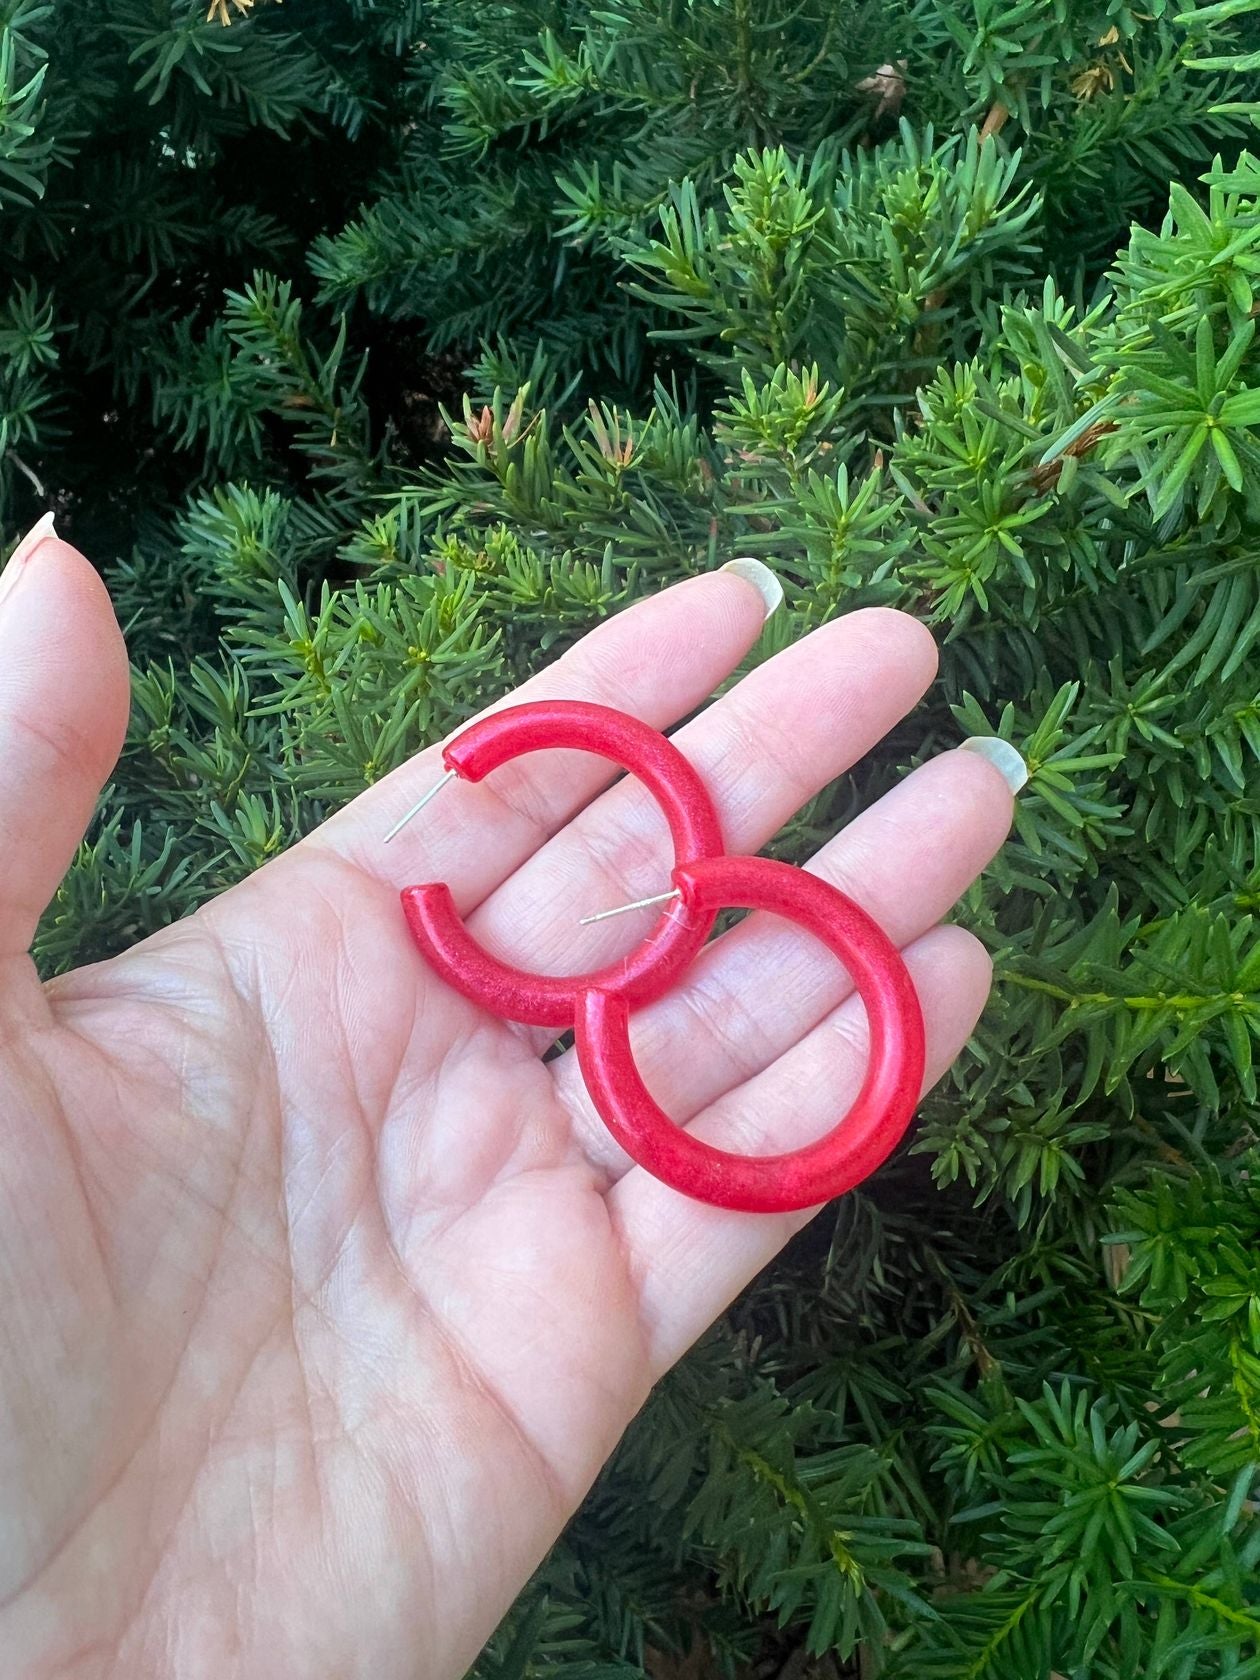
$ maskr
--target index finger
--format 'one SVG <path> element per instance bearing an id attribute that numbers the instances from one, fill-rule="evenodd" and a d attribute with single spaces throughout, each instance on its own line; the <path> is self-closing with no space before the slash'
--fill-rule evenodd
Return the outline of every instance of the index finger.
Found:
<path id="1" fill-rule="evenodd" d="M 562 752 L 530 755 L 499 769 L 485 783 L 464 783 L 435 801 L 389 847 L 382 843 L 391 826 L 443 772 L 440 745 L 426 750 L 364 793 L 302 843 L 329 850 L 394 888 L 425 881 L 446 881 L 464 914 L 503 881 L 619 773 L 615 765 L 586 753 Z M 597 627 L 553 664 L 489 709 L 549 698 L 577 699 L 613 706 L 662 730 L 705 700 L 755 643 L 765 620 L 765 602 L 757 588 L 738 572 L 719 570 L 686 581 L 645 600 Z"/>

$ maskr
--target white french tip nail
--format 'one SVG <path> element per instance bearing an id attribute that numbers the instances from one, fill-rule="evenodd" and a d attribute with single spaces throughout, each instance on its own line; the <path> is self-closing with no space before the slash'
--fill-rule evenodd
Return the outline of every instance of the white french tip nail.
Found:
<path id="1" fill-rule="evenodd" d="M 768 619 L 782 603 L 784 598 L 783 586 L 772 570 L 760 560 L 752 557 L 740 557 L 725 563 L 719 570 L 732 573 L 742 578 L 753 586 L 761 597 L 764 605 L 764 619 Z"/>
<path id="2" fill-rule="evenodd" d="M 1029 780 L 1028 767 L 1019 751 L 1009 742 L 999 737 L 982 736 L 969 738 L 962 742 L 959 750 L 968 751 L 989 761 L 1001 774 L 1012 794 L 1018 793 Z"/>
<path id="3" fill-rule="evenodd" d="M 15 549 L 12 559 L 23 559 L 34 550 L 45 537 L 55 534 L 55 516 L 52 510 L 46 512 L 35 522 Z"/>
<path id="4" fill-rule="evenodd" d="M 49 510 L 31 527 L 15 548 L 0 574 L 0 602 L 4 599 L 15 584 L 26 561 L 45 538 L 55 534 L 54 514 Z"/>

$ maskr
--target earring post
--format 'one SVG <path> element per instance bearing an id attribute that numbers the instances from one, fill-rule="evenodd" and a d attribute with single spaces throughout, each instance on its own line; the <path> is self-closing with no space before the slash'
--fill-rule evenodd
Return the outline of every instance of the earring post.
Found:
<path id="1" fill-rule="evenodd" d="M 585 916 L 580 919 L 579 925 L 589 925 L 636 910 L 664 903 L 681 897 L 681 890 L 676 888 L 669 891 Z"/>
<path id="2" fill-rule="evenodd" d="M 457 772 L 452 769 L 446 772 L 394 825 L 384 836 L 382 843 L 387 844 L 394 839 L 401 830 L 456 776 Z"/>

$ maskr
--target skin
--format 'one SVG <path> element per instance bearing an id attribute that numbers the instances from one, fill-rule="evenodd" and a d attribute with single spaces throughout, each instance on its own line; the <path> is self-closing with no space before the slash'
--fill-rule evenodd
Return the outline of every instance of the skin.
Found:
<path id="1" fill-rule="evenodd" d="M 408 939 L 396 896 L 405 883 L 448 880 L 475 936 L 514 962 L 560 973 L 608 960 L 644 936 L 640 915 L 579 930 L 577 915 L 661 889 L 669 865 L 663 824 L 651 800 L 589 755 L 534 754 L 477 785 L 453 784 L 388 848 L 380 836 L 435 776 L 437 752 L 425 752 L 254 877 L 124 955 L 41 986 L 27 952 L 37 919 L 69 862 L 119 750 L 128 705 L 125 651 L 104 587 L 81 555 L 49 536 L 12 564 L 0 609 L 0 1568 L 0 1649 L 13 1676 L 124 1680 L 287 1675 L 458 1680 L 580 1499 L 652 1385 L 807 1217 L 735 1215 L 689 1202 L 628 1163 L 589 1110 L 570 1055 L 543 1065 L 544 1036 L 487 1017 L 436 981 Z M 860 1083 L 865 1023 L 836 962 L 799 930 L 754 915 L 705 952 L 688 986 L 635 1018 L 635 1051 L 650 1088 L 675 1118 L 730 1148 L 783 1151 L 825 1131 Z M 936 671 L 932 637 L 909 617 L 874 609 L 833 622 L 757 669 L 676 737 L 715 793 L 731 850 L 755 852 L 815 791 L 864 754 L 924 693 Z M 826 846 L 811 866 L 864 903 L 904 949 L 925 1010 L 929 1081 L 940 1077 L 970 1033 L 990 985 L 986 954 L 968 933 L 936 924 L 1004 839 L 1012 800 L 999 774 L 979 757 L 951 752 L 927 764 Z M 603 625 L 519 694 L 600 700 L 666 728 L 702 703 L 758 638 L 763 607 L 747 580 L 715 572 L 666 591 Z"/>

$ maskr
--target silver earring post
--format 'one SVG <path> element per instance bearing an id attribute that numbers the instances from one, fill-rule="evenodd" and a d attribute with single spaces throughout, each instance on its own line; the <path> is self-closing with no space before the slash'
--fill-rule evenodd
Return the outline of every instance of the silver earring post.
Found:
<path id="1" fill-rule="evenodd" d="M 383 837 L 383 843 L 387 844 L 394 839 L 397 835 L 458 773 L 452 769 L 446 772 L 395 824 Z"/>
<path id="2" fill-rule="evenodd" d="M 582 917 L 578 925 L 589 925 L 636 910 L 664 903 L 681 898 L 681 889 L 676 888 L 669 891 Z"/>

